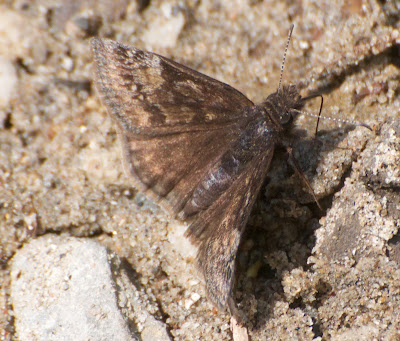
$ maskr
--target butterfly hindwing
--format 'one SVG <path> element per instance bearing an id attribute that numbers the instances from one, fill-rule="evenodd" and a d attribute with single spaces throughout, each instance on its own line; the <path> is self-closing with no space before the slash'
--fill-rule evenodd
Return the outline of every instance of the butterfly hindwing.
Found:
<path id="1" fill-rule="evenodd" d="M 158 136 L 139 140 L 136 135 L 126 132 L 120 133 L 125 155 L 125 167 L 136 181 L 136 185 L 140 190 L 149 194 L 169 210 L 176 214 L 180 212 L 207 171 L 212 163 L 217 161 L 229 146 L 229 142 L 235 130 L 222 133 L 218 130 L 187 132 L 179 134 Z"/>
<path id="2" fill-rule="evenodd" d="M 237 253 L 241 238 L 253 205 L 264 179 L 273 155 L 273 148 L 258 153 L 254 153 L 253 158 L 248 162 L 229 187 L 208 209 L 199 213 L 197 218 L 187 231 L 187 236 L 199 247 L 198 264 L 205 278 L 208 295 L 212 301 L 220 307 L 225 307 L 231 292 L 232 286 L 234 281 L 235 263 Z"/>

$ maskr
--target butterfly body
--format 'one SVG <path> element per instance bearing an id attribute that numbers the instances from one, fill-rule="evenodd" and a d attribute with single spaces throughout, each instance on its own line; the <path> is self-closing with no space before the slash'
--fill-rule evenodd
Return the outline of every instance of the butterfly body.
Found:
<path id="1" fill-rule="evenodd" d="M 250 212 L 269 167 L 275 147 L 284 140 L 287 132 L 291 129 L 294 115 L 291 109 L 301 109 L 303 102 L 295 86 L 284 86 L 269 96 L 263 103 L 256 105 L 234 88 L 159 55 L 123 45 L 117 42 L 95 38 L 92 42 L 97 70 L 97 87 L 110 114 L 115 121 L 123 147 L 125 165 L 136 187 L 154 199 L 179 219 L 190 220 L 191 224 L 185 234 L 198 248 L 198 266 L 204 277 L 209 298 L 219 307 L 226 307 L 233 286 L 236 255 Z"/>

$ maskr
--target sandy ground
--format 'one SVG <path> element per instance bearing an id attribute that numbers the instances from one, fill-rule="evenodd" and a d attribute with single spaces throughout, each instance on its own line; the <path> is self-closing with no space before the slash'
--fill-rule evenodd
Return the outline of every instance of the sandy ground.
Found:
<path id="1" fill-rule="evenodd" d="M 285 66 L 284 82 L 298 84 L 303 94 L 320 93 L 324 95 L 324 116 L 367 123 L 374 128 L 373 133 L 362 127 L 354 128 L 336 121 L 323 121 L 318 142 L 308 138 L 295 145 L 295 155 L 324 207 L 322 213 L 286 160 L 285 153 L 278 150 L 269 175 L 254 208 L 238 259 L 238 276 L 235 297 L 252 340 L 310 340 L 314 338 L 344 340 L 399 339 L 399 254 L 397 230 L 399 224 L 400 152 L 399 104 L 400 56 L 399 9 L 396 1 L 248 1 L 136 1 L 39 1 L 6 1 L 0 7 L 0 284 L 0 329 L 3 340 L 14 339 L 16 319 L 10 287 L 10 267 L 12 256 L 29 240 L 48 234 L 69 235 L 92 239 L 111 249 L 131 265 L 150 298 L 156 303 L 171 336 L 178 340 L 228 340 L 232 338 L 229 316 L 216 310 L 206 299 L 201 283 L 192 276 L 191 260 L 183 257 L 169 235 L 174 223 L 160 208 L 132 187 L 121 166 L 119 145 L 113 123 L 102 107 L 93 85 L 93 63 L 89 43 L 91 36 L 103 36 L 164 55 L 233 86 L 255 101 L 260 101 L 277 88 L 282 56 L 290 23 L 295 27 Z M 302 116 L 297 123 L 312 137 L 316 120 Z M 307 111 L 317 113 L 319 102 L 318 98 L 307 107 Z M 200 299 L 184 304 L 198 292 Z"/>

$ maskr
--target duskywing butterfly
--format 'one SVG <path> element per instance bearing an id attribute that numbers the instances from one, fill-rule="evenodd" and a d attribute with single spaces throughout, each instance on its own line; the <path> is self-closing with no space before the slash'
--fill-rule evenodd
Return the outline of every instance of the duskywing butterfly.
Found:
<path id="1" fill-rule="evenodd" d="M 157 201 L 177 218 L 191 222 L 186 234 L 192 243 L 198 247 L 198 266 L 204 277 L 209 298 L 220 308 L 226 307 L 233 285 L 237 251 L 252 207 L 268 170 L 276 145 L 281 143 L 292 127 L 296 111 L 302 108 L 304 103 L 295 86 L 281 86 L 261 104 L 255 104 L 234 88 L 162 56 L 106 39 L 94 38 L 92 43 L 97 74 L 97 87 L 109 112 L 114 119 L 122 142 L 126 167 L 138 189 Z"/>

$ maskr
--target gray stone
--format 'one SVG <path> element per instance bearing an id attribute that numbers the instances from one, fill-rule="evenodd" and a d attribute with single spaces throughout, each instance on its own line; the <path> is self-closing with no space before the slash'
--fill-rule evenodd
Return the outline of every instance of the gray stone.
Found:
<path id="1" fill-rule="evenodd" d="M 119 258 L 94 241 L 69 237 L 59 237 L 52 234 L 28 242 L 13 258 L 11 272 L 11 285 L 12 303 L 14 308 L 16 333 L 21 340 L 139 340 L 142 332 L 142 340 L 170 340 L 164 324 L 153 317 L 147 310 L 145 302 L 122 268 Z M 123 289 L 128 291 L 123 294 Z"/>

